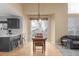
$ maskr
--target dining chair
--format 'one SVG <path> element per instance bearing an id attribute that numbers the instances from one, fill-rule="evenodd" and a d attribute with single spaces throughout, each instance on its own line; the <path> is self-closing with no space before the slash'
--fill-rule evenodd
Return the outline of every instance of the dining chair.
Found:
<path id="1" fill-rule="evenodd" d="M 23 32 L 20 36 L 20 37 L 18 41 L 18 45 L 20 46 L 17 47 L 23 47 L 24 45 L 24 41 L 25 39 L 24 34 Z"/>

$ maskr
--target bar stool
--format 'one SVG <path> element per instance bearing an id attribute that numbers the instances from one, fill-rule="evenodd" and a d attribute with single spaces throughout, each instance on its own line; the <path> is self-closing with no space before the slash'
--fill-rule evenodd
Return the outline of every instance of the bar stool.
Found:
<path id="1" fill-rule="evenodd" d="M 23 47 L 25 38 L 24 38 L 23 34 L 21 34 L 19 39 L 18 42 L 18 47 Z"/>

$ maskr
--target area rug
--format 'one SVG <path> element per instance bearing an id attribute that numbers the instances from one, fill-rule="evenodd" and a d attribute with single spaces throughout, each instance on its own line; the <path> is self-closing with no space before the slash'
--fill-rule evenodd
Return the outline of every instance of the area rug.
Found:
<path id="1" fill-rule="evenodd" d="M 79 49 L 71 49 L 64 47 L 63 47 L 59 45 L 56 46 L 59 51 L 64 55 L 62 56 L 79 56 Z"/>

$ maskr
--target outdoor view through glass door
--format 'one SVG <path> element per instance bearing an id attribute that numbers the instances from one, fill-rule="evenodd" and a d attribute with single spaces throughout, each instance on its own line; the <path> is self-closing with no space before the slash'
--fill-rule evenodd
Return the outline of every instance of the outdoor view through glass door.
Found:
<path id="1" fill-rule="evenodd" d="M 32 18 L 31 21 L 31 36 L 32 38 L 35 37 L 36 34 L 38 33 L 42 33 L 43 34 L 43 38 L 48 38 L 48 18 L 43 18 L 40 20 L 39 20 L 36 18 Z"/>

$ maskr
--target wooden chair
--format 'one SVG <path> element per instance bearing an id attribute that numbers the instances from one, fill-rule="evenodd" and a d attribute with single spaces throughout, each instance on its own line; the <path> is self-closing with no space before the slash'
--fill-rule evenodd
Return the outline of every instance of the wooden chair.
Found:
<path id="1" fill-rule="evenodd" d="M 36 38 L 43 38 L 43 34 L 41 33 L 37 33 L 35 37 Z"/>
<path id="2" fill-rule="evenodd" d="M 41 46 L 42 48 L 42 53 L 45 52 L 45 43 L 46 39 L 39 39 L 33 38 L 33 52 L 37 51 L 36 50 L 36 46 Z"/>
<path id="3" fill-rule="evenodd" d="M 39 46 L 43 47 L 42 48 L 42 53 L 45 52 L 45 44 L 46 38 L 43 38 L 43 37 L 42 33 L 36 33 L 38 34 L 34 37 L 36 38 L 32 38 L 33 42 L 33 52 L 37 51 L 36 50 L 36 47 Z"/>

